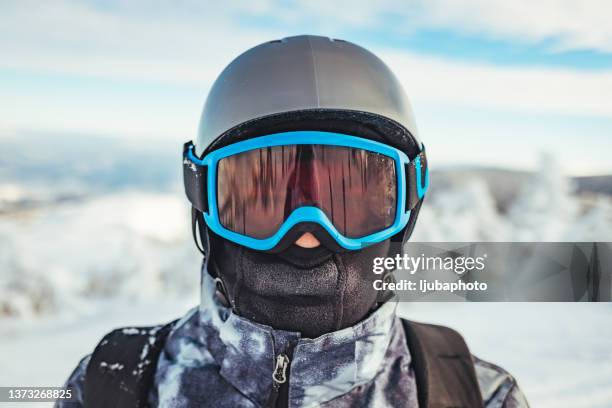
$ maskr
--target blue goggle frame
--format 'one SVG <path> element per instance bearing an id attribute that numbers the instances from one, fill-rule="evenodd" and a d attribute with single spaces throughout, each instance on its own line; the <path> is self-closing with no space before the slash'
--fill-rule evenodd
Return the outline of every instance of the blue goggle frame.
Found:
<path id="1" fill-rule="evenodd" d="M 411 162 L 406 154 L 395 148 L 382 143 L 354 136 L 336 133 L 319 131 L 292 131 L 263 136 L 239 142 L 214 150 L 201 159 L 195 155 L 193 143 L 186 143 L 184 151 L 184 165 L 186 193 L 194 207 L 202 212 L 207 227 L 220 236 L 241 245 L 257 250 L 269 250 L 275 247 L 289 230 L 298 223 L 311 222 L 318 223 L 334 238 L 339 245 L 348 250 L 357 250 L 369 245 L 383 241 L 401 232 L 408 223 L 411 211 L 414 205 L 406 205 L 410 195 L 414 198 L 410 201 L 422 200 L 429 186 L 429 172 L 425 163 L 424 176 L 420 158 L 424 158 L 424 150 Z M 219 222 L 217 199 L 217 164 L 222 159 L 240 153 L 261 148 L 288 145 L 307 145 L 305 144 L 343 146 L 371 151 L 393 158 L 395 163 L 397 179 L 397 192 L 396 215 L 393 224 L 381 231 L 360 238 L 350 238 L 341 234 L 321 209 L 313 206 L 304 206 L 295 209 L 284 222 L 275 234 L 265 239 L 253 238 L 227 229 Z M 408 169 L 413 166 L 415 189 L 411 192 L 407 191 Z"/>

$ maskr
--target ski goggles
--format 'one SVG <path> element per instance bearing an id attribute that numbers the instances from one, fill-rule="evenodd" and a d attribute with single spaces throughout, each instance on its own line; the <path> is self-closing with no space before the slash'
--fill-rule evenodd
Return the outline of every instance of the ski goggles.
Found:
<path id="1" fill-rule="evenodd" d="M 294 131 L 263 136 L 239 142 L 217 149 L 200 158 L 195 155 L 193 142 L 185 143 L 183 156 L 184 178 L 186 193 L 194 208 L 202 212 L 207 227 L 220 236 L 241 245 L 258 250 L 272 250 L 294 226 L 304 223 L 318 223 L 345 249 L 356 250 L 389 238 L 402 231 L 409 221 L 410 213 L 424 196 L 429 184 L 427 165 L 424 149 L 412 161 L 402 151 L 382 143 L 350 135 L 318 131 Z"/>

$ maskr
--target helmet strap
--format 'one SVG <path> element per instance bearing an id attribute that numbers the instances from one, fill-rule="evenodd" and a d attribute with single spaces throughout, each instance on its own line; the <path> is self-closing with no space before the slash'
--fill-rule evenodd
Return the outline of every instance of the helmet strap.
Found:
<path id="1" fill-rule="evenodd" d="M 231 306 L 226 286 L 222 279 L 217 273 L 213 272 L 213 268 L 208 268 L 210 247 L 209 243 L 208 230 L 202 214 L 199 210 L 192 206 L 192 231 L 193 239 L 197 248 L 203 256 L 203 260 L 202 265 L 212 277 L 214 279 L 216 288 Z"/>
<path id="2" fill-rule="evenodd" d="M 207 253 L 204 248 L 205 246 L 208 247 L 207 242 L 208 241 L 206 227 L 201 214 L 195 207 L 192 207 L 191 212 L 192 229 L 192 233 L 193 239 L 197 248 L 204 258 L 203 261 L 205 262 L 207 257 Z M 198 234 L 201 237 L 198 240 Z"/>

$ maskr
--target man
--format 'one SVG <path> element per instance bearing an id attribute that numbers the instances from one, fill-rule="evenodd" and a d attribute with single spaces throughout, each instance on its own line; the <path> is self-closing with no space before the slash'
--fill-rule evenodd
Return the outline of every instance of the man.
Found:
<path id="1" fill-rule="evenodd" d="M 410 105 L 398 81 L 382 61 L 358 45 L 322 37 L 300 36 L 262 44 L 237 57 L 214 83 L 203 110 L 196 144 L 186 143 L 184 151 L 185 188 L 191 204 L 194 237 L 204 255 L 201 304 L 178 321 L 160 327 L 119 329 L 104 337 L 92 355 L 81 362 L 66 384 L 74 388 L 82 406 L 244 407 L 336 407 L 359 406 L 382 407 L 521 407 L 528 406 L 514 379 L 502 369 L 472 357 L 460 336 L 450 329 L 404 321 L 395 316 L 396 302 L 393 293 L 376 292 L 371 283 L 380 277 L 372 272 L 372 258 L 397 254 L 412 232 L 428 185 L 428 172 L 424 147 L 419 140 Z"/>

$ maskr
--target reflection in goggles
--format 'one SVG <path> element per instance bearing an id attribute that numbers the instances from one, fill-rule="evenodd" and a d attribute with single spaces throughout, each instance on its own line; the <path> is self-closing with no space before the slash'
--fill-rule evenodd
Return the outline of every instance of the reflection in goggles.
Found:
<path id="1" fill-rule="evenodd" d="M 227 229 L 254 238 L 263 239 L 272 236 L 295 209 L 304 206 L 313 206 L 321 209 L 340 233 L 349 238 L 358 238 L 383 230 L 394 222 L 396 214 L 397 190 L 397 179 L 394 159 L 387 156 L 362 149 L 340 146 L 318 145 L 288 145 L 262 148 L 248 151 L 224 158 L 218 162 L 217 177 L 217 198 L 220 222 Z"/>

